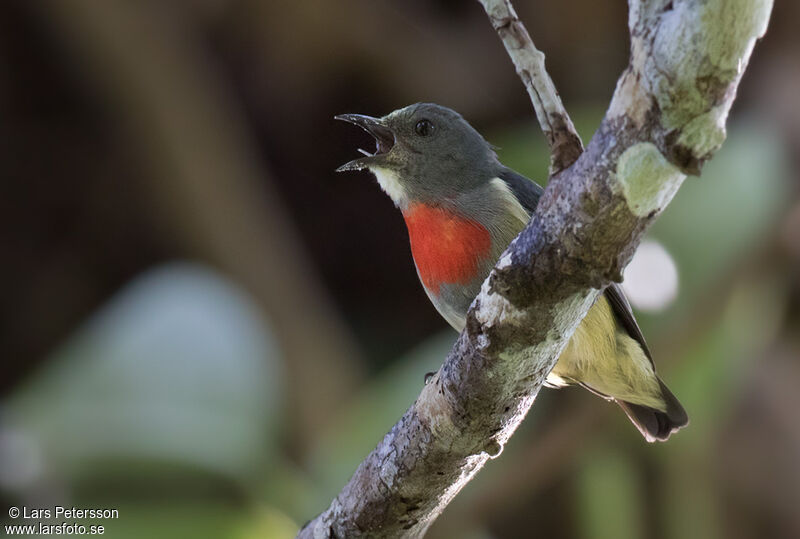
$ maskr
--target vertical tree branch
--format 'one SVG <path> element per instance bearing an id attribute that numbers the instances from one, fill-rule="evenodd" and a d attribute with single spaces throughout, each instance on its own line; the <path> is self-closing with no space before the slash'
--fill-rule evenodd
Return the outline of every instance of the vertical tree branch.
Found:
<path id="1" fill-rule="evenodd" d="M 619 82 L 607 115 L 586 149 L 572 165 L 553 176 L 530 223 L 504 253 L 468 312 L 466 327 L 440 369 L 407 412 L 363 462 L 329 508 L 302 529 L 299 537 L 421 537 L 450 501 L 490 458 L 497 457 L 527 412 L 555 361 L 602 288 L 619 278 L 649 224 L 665 209 L 687 174 L 698 170 L 723 142 L 725 121 L 756 39 L 765 33 L 772 0 L 630 0 L 631 62 Z M 537 96 L 550 96 L 540 102 L 543 111 L 557 102 L 548 79 L 529 77 Z M 500 0 L 483 2 L 491 17 L 510 3 Z"/>
<path id="2" fill-rule="evenodd" d="M 526 28 L 517 15 L 510 0 L 480 0 L 493 27 L 497 32 L 511 59 L 530 97 L 542 130 L 546 138 L 551 153 L 550 175 L 556 174 L 574 163 L 583 151 L 583 145 L 552 81 L 545 67 L 545 55 L 536 48 Z"/>

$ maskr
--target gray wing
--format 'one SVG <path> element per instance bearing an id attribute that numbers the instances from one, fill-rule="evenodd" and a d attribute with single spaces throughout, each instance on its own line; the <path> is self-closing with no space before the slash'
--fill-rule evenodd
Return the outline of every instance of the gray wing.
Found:
<path id="1" fill-rule="evenodd" d="M 631 337 L 639 343 L 655 369 L 650 351 L 641 330 L 636 321 L 630 305 L 620 285 L 613 283 L 606 288 L 604 293 L 611 306 L 616 319 Z M 529 213 L 533 213 L 544 190 L 541 186 L 524 176 L 504 166 L 504 168 L 498 176 L 507 183 L 512 191 Z"/>
<path id="2" fill-rule="evenodd" d="M 635 340 L 639 343 L 655 370 L 655 366 L 648 346 L 635 318 L 630 305 L 620 285 L 616 283 L 613 283 L 605 289 L 605 295 L 611 306 L 614 314 L 617 320 L 625 329 L 631 338 Z"/>

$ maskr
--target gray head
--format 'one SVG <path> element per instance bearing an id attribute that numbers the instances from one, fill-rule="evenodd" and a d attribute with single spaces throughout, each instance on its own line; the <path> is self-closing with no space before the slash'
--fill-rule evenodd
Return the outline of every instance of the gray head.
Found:
<path id="1" fill-rule="evenodd" d="M 395 111 L 381 118 L 352 114 L 339 115 L 335 118 L 361 126 L 377 140 L 375 152 L 360 150 L 364 157 L 351 161 L 336 170 L 340 171 L 368 169 L 375 174 L 385 191 L 400 205 L 400 196 L 414 200 L 435 202 L 486 183 L 496 176 L 500 165 L 493 150 L 480 134 L 455 111 L 439 105 L 428 103 L 418 103 Z"/>

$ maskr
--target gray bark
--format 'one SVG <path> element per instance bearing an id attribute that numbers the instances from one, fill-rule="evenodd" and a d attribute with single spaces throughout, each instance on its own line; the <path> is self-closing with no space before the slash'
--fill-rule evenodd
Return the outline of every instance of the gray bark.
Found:
<path id="1" fill-rule="evenodd" d="M 522 77 L 530 88 L 537 112 L 554 154 L 553 176 L 529 225 L 505 252 L 472 305 L 465 328 L 440 369 L 406 413 L 362 463 L 329 508 L 300 530 L 299 537 L 420 537 L 465 484 L 479 471 L 489 458 L 496 458 L 531 406 L 543 382 L 581 319 L 605 285 L 621 281 L 621 274 L 647 228 L 670 201 L 687 174 L 696 174 L 725 138 L 725 121 L 756 39 L 765 33 L 772 0 L 630 0 L 631 61 L 621 78 L 603 122 L 584 152 L 570 162 L 575 146 L 571 124 L 551 85 L 539 86 L 542 76 Z M 509 23 L 521 26 L 506 0 L 481 0 L 502 40 Z M 516 40 L 514 47 L 533 47 L 529 37 Z M 573 163 L 564 169 L 557 163 Z"/>

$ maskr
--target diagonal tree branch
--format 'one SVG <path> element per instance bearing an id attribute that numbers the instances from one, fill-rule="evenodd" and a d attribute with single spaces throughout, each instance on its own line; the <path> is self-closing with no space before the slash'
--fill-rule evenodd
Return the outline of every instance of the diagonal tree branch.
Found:
<path id="1" fill-rule="evenodd" d="M 630 0 L 631 62 L 620 79 L 606 116 L 587 148 L 572 165 L 553 176 L 530 223 L 505 252 L 469 310 L 466 327 L 440 369 L 406 413 L 364 461 L 328 509 L 300 530 L 299 537 L 421 537 L 454 496 L 489 459 L 497 456 L 527 412 L 564 346 L 600 291 L 612 281 L 617 281 L 648 226 L 670 201 L 688 173 L 696 173 L 725 140 L 725 121 L 756 40 L 766 31 L 772 0 Z M 495 5 L 508 2 L 486 0 L 487 13 L 497 13 Z M 536 86 L 540 96 L 549 93 Z"/>
<path id="2" fill-rule="evenodd" d="M 565 169 L 574 163 L 583 151 L 583 144 L 575 128 L 545 67 L 545 55 L 536 48 L 527 30 L 515 12 L 510 0 L 478 0 L 483 6 L 492 25 L 497 32 L 509 55 L 531 99 L 536 115 L 547 141 L 551 155 L 550 174 L 555 174 Z"/>

